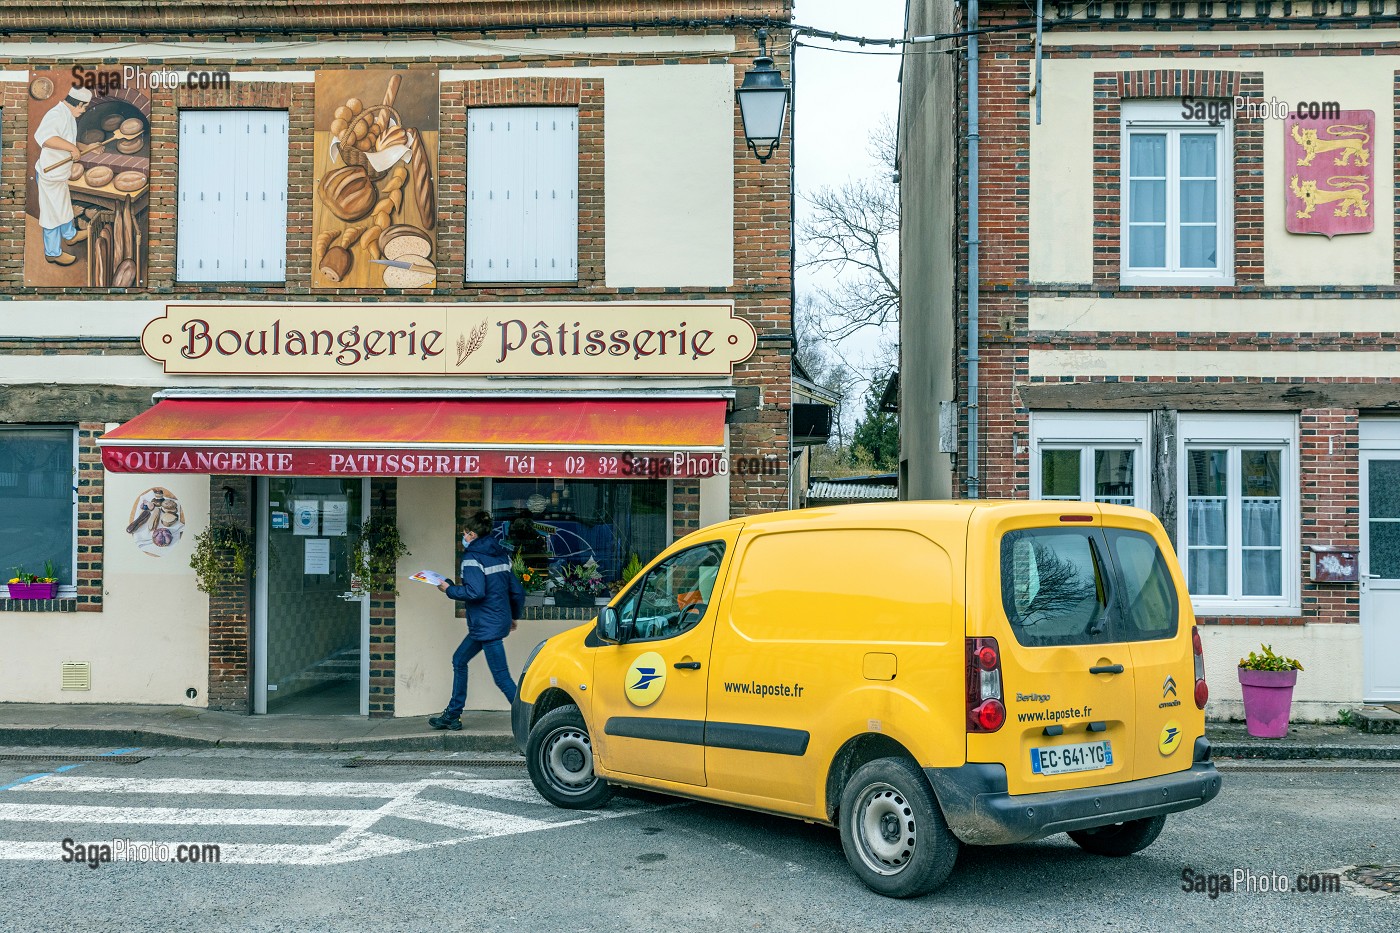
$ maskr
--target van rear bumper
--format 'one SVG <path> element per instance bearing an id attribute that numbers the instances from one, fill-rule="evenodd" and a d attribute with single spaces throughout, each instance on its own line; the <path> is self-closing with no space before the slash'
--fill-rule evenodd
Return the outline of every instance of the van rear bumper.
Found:
<path id="1" fill-rule="evenodd" d="M 1212 762 L 1197 760 L 1189 770 L 1162 776 L 1109 785 L 1034 794 L 1009 795 L 1004 765 L 971 763 L 955 768 L 924 768 L 951 830 L 963 842 L 979 845 L 1007 844 L 1033 840 L 1059 833 L 1157 816 L 1198 807 L 1213 799 L 1221 790 L 1221 778 Z"/>

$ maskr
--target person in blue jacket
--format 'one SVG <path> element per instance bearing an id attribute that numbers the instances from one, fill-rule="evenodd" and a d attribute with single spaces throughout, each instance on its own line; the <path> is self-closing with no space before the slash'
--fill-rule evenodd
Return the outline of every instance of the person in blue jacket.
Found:
<path id="1" fill-rule="evenodd" d="M 512 571 L 510 555 L 492 535 L 492 521 L 489 512 L 478 511 L 466 520 L 462 536 L 463 553 L 460 568 L 460 584 L 446 580 L 438 586 L 450 599 L 463 601 L 466 606 L 468 633 L 453 655 L 453 687 L 451 699 L 443 713 L 427 720 L 433 729 L 461 730 L 460 718 L 466 699 L 469 661 L 478 653 L 484 653 L 495 683 L 511 703 L 516 697 L 516 685 L 509 673 L 503 639 L 517 627 L 516 618 L 523 614 L 524 588 Z"/>

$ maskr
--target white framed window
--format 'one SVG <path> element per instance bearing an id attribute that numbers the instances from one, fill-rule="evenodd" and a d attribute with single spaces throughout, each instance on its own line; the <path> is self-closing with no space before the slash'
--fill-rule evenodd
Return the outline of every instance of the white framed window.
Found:
<path id="1" fill-rule="evenodd" d="M 177 206 L 177 282 L 243 282 L 282 283 L 286 278 L 288 163 L 288 112 L 257 110 L 180 110 L 179 167 Z"/>
<path id="2" fill-rule="evenodd" d="M 0 571 L 0 591 L 8 596 L 8 581 L 20 571 L 44 577 L 49 566 L 59 583 L 58 596 L 71 598 L 76 595 L 77 539 L 77 432 L 72 426 L 0 425 Z"/>
<path id="3" fill-rule="evenodd" d="M 1149 472 L 1147 456 L 1148 414 L 1104 412 L 1090 414 L 1033 412 L 1031 416 L 1031 480 L 1032 498 L 1099 502 L 1149 508 Z"/>
<path id="4" fill-rule="evenodd" d="M 467 124 L 466 280 L 472 282 L 572 282 L 578 279 L 578 212 L 579 156 L 578 109 L 574 107 L 498 107 L 469 109 Z"/>
<path id="5" fill-rule="evenodd" d="M 1123 285 L 1233 285 L 1232 132 L 1230 120 L 1221 120 L 1217 126 L 1203 120 L 1184 120 L 1180 102 L 1130 101 L 1122 104 L 1120 274 Z"/>
<path id="6" fill-rule="evenodd" d="M 1178 422 L 1178 546 L 1195 610 L 1231 614 L 1271 614 L 1299 609 L 1299 518 L 1296 416 L 1288 415 L 1180 415 Z"/>

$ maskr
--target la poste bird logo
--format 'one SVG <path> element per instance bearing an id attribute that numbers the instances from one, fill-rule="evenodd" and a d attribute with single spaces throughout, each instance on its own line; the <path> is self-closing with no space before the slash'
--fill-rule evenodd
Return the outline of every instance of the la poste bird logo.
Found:
<path id="1" fill-rule="evenodd" d="M 646 652 L 634 660 L 628 670 L 624 683 L 626 697 L 631 704 L 638 707 L 648 707 L 659 698 L 665 687 L 666 679 L 666 669 L 664 659 L 656 652 Z"/>

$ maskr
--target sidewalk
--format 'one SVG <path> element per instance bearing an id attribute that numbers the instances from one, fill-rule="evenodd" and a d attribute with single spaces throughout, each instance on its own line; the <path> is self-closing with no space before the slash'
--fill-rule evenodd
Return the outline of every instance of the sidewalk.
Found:
<path id="1" fill-rule="evenodd" d="M 185 707 L 120 705 L 34 704 L 0 703 L 0 746 L 220 747 L 320 751 L 357 750 L 375 752 L 432 750 L 516 753 L 507 712 L 469 712 L 464 715 L 461 732 L 431 731 L 424 716 L 373 720 L 356 716 L 250 716 Z M 1216 758 L 1290 760 L 1331 759 L 1400 761 L 1400 734 L 1368 734 L 1351 727 L 1332 724 L 1294 724 L 1284 739 L 1258 739 L 1248 736 L 1243 723 L 1209 722 L 1206 727 Z"/>
<path id="2" fill-rule="evenodd" d="M 204 747 L 333 751 L 350 750 L 383 751 L 433 750 L 437 751 L 516 752 L 508 712 L 467 712 L 462 716 L 463 729 L 455 733 L 429 729 L 426 715 L 393 719 L 372 719 L 356 716 L 244 715 L 185 707 L 128 705 L 30 704 L 0 703 L 0 745 L 21 746 Z"/>

